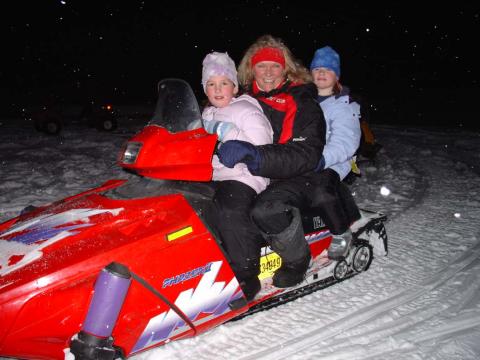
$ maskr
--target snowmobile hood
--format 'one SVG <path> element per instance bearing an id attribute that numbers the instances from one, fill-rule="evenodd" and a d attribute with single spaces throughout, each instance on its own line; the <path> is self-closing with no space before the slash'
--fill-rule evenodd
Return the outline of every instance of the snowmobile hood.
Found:
<path id="1" fill-rule="evenodd" d="M 147 189 L 142 192 L 145 197 L 124 198 L 111 190 L 125 184 L 126 180 L 112 180 L 100 187 L 33 210 L 0 225 L 0 354 L 21 358 L 53 358 L 49 356 L 32 357 L 32 349 L 28 350 L 28 342 L 46 341 L 40 352 L 49 354 L 67 346 L 67 339 L 80 329 L 97 276 L 106 266 L 114 262 L 126 266 L 132 274 L 138 274 L 162 289 L 162 293 L 169 297 L 176 298 L 185 281 L 190 289 L 214 263 L 222 270 L 219 279 L 232 281 L 232 292 L 239 286 L 215 241 L 194 209 L 181 193 L 173 192 L 152 195 Z M 139 285 L 132 287 L 130 307 L 135 308 L 135 316 L 125 315 L 136 335 L 132 337 L 129 332 L 118 336 L 126 338 L 128 350 L 132 348 L 151 317 L 158 315 L 159 308 L 158 299 L 154 296 L 145 300 L 145 289 Z M 146 307 L 139 305 L 139 298 L 149 303 Z"/>
<path id="2" fill-rule="evenodd" d="M 85 261 L 96 267 L 104 266 L 115 259 L 116 254 L 131 246 L 140 246 L 143 240 L 153 236 L 165 240 L 165 246 L 171 245 L 166 239 L 168 233 L 176 230 L 175 225 L 179 216 L 178 209 L 187 204 L 181 195 L 175 194 L 166 196 L 127 200 L 116 200 L 108 198 L 100 193 L 107 188 L 103 187 L 52 204 L 11 220 L 0 226 L 0 307 L 2 303 L 2 294 L 8 290 L 32 282 L 36 282 L 32 286 L 43 287 L 56 279 L 50 276 L 57 272 L 68 271 L 68 268 Z M 95 258 L 101 258 L 99 265 Z M 119 186 L 121 181 L 114 185 Z"/>

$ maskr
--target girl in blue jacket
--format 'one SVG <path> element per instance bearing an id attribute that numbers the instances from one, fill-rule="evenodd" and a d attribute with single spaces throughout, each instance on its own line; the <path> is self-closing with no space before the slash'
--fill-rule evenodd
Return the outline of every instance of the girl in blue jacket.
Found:
<path id="1" fill-rule="evenodd" d="M 328 45 L 316 50 L 310 66 L 311 73 L 318 92 L 318 101 L 323 111 L 326 123 L 326 144 L 323 149 L 322 156 L 316 169 L 318 173 L 314 196 L 314 206 L 320 209 L 323 219 L 333 235 L 333 239 L 328 251 L 329 257 L 335 261 L 347 256 L 352 240 L 352 234 L 349 228 L 352 223 L 360 217 L 358 209 L 349 190 L 341 181 L 347 176 L 351 169 L 351 161 L 360 143 L 361 136 L 360 119 L 360 106 L 350 98 L 348 89 L 340 84 L 340 58 L 337 52 Z"/>

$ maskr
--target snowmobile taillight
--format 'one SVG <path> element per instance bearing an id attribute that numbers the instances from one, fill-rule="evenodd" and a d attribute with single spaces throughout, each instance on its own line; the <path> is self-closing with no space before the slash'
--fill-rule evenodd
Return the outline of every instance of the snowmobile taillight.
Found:
<path id="1" fill-rule="evenodd" d="M 143 144 L 140 142 L 128 142 L 122 157 L 121 163 L 122 162 L 125 164 L 133 164 L 136 162 L 138 155 L 139 154 Z"/>

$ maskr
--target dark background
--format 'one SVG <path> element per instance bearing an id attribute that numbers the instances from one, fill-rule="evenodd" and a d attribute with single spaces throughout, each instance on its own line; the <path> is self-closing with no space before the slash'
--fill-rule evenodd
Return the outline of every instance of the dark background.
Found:
<path id="1" fill-rule="evenodd" d="M 458 128 L 480 128 L 480 116 L 477 108 L 480 92 L 479 62 L 480 6 L 472 2 L 451 2 L 444 5 L 421 3 L 427 9 L 419 9 L 420 2 L 385 2 L 380 6 L 369 2 L 321 1 L 153 1 L 66 1 L 29 1 L 3 4 L 1 40 L 2 48 L 0 75 L 1 106 L 0 116 L 22 116 L 31 107 L 48 101 L 81 102 L 91 98 L 123 105 L 132 104 L 154 106 L 157 80 L 167 77 L 179 77 L 189 81 L 199 97 L 203 96 L 200 85 L 202 60 L 209 51 L 227 51 L 238 65 L 245 49 L 256 39 L 266 33 L 282 38 L 296 56 L 308 67 L 315 49 L 328 44 L 340 52 L 342 64 L 341 82 L 366 98 L 372 110 L 371 122 L 446 126 Z"/>

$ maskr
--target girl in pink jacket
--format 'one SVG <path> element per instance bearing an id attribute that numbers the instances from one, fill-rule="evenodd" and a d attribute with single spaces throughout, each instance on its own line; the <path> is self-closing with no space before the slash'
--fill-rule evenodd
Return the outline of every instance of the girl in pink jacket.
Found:
<path id="1" fill-rule="evenodd" d="M 203 63 L 202 84 L 211 106 L 204 109 L 202 116 L 205 129 L 210 133 L 216 133 L 221 143 L 231 140 L 242 140 L 257 145 L 272 144 L 273 131 L 257 100 L 248 95 L 235 96 L 238 92 L 238 81 L 234 61 L 225 53 L 214 52 L 207 55 Z M 229 168 L 220 163 L 218 157 L 214 155 L 212 163 L 214 169 L 213 174 L 213 181 L 235 180 L 239 181 L 251 187 L 257 194 L 264 190 L 269 183 L 269 179 L 251 174 L 244 163 L 239 163 L 233 168 Z"/>
<path id="2" fill-rule="evenodd" d="M 251 205 L 257 194 L 264 190 L 269 183 L 269 179 L 251 174 L 244 163 L 238 163 L 233 168 L 229 168 L 220 163 L 218 158 L 215 154 L 212 160 L 215 191 L 212 208 L 206 214 L 210 224 L 216 231 L 222 246 L 228 255 L 231 267 L 235 273 L 248 300 L 252 299 L 261 287 L 258 279 L 259 267 L 258 261 L 260 249 L 262 245 L 262 238 L 257 228 L 250 218 Z M 225 53 L 212 52 L 206 56 L 203 62 L 202 77 L 202 84 L 210 104 L 204 110 L 202 115 L 204 128 L 207 132 L 218 135 L 218 140 L 222 143 L 229 140 L 242 140 L 257 145 L 272 144 L 273 131 L 257 100 L 247 95 L 235 97 L 238 92 L 237 72 L 233 60 Z"/>

